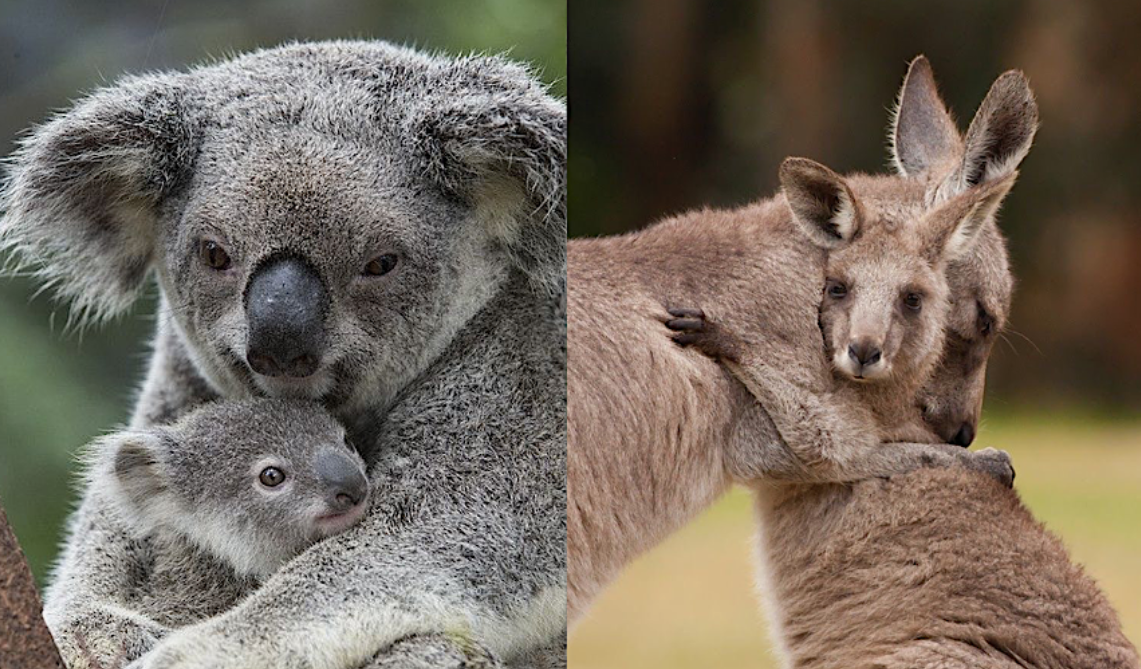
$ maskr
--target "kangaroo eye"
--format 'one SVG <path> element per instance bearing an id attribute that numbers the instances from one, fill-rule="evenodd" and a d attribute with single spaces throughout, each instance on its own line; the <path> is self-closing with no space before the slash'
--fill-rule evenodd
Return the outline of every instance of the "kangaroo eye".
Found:
<path id="1" fill-rule="evenodd" d="M 915 311 L 919 311 L 922 306 L 922 296 L 917 293 L 907 293 L 903 300 L 905 306 L 909 309 Z"/>
<path id="2" fill-rule="evenodd" d="M 829 296 L 835 299 L 841 299 L 847 295 L 848 289 L 846 285 L 839 281 L 829 280 L 826 285 L 826 291 Z"/>
<path id="3" fill-rule="evenodd" d="M 372 276 L 381 276 L 390 272 L 396 267 L 398 260 L 397 256 L 392 254 L 384 254 L 370 261 L 366 265 L 364 274 Z"/>
<path id="4" fill-rule="evenodd" d="M 276 467 L 270 466 L 262 470 L 259 476 L 259 480 L 261 484 L 267 487 L 272 488 L 281 484 L 285 481 L 286 477 L 284 472 Z"/>
<path id="5" fill-rule="evenodd" d="M 980 304 L 977 306 L 978 314 L 978 327 L 983 337 L 989 336 L 992 332 L 994 328 L 994 319 Z"/>
<path id="6" fill-rule="evenodd" d="M 231 262 L 230 257 L 220 244 L 211 240 L 204 240 L 200 243 L 199 250 L 199 256 L 205 265 L 215 270 L 222 271 L 230 268 Z"/>

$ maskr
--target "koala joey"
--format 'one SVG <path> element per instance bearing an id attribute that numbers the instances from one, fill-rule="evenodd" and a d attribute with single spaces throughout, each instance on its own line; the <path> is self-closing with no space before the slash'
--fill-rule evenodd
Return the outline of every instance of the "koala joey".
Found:
<path id="1" fill-rule="evenodd" d="M 363 518 L 370 489 L 362 459 L 347 443 L 344 429 L 319 404 L 265 399 L 241 401 L 221 401 L 202 406 L 173 424 L 114 434 L 97 442 L 89 485 L 102 487 L 141 536 L 170 533 L 185 537 L 190 543 L 232 567 L 237 575 L 263 580 L 314 542 L 347 529 Z"/>

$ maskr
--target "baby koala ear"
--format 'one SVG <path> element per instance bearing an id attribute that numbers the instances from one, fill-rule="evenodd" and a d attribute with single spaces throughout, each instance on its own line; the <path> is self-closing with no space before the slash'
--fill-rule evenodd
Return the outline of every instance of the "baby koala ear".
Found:
<path id="1" fill-rule="evenodd" d="M 924 219 L 924 234 L 928 237 L 924 244 L 929 259 L 933 262 L 953 260 L 964 256 L 971 251 L 979 236 L 980 231 L 993 219 L 1017 178 L 1017 172 L 1012 172 L 999 179 L 973 188 L 938 207 Z"/>
<path id="2" fill-rule="evenodd" d="M 165 446 L 164 437 L 155 430 L 142 431 L 128 431 L 111 434 L 97 441 L 92 447 L 88 478 L 89 485 L 101 489 L 124 514 L 143 521 L 153 516 L 153 512 L 161 502 L 168 485 L 163 458 Z"/>
<path id="3" fill-rule="evenodd" d="M 550 95 L 531 73 L 520 66 L 498 58 L 478 58 L 459 62 L 456 68 L 471 70 L 464 79 L 473 82 L 458 93 L 444 89 L 442 97 L 429 96 L 423 108 L 417 110 L 414 120 L 431 177 L 447 191 L 468 202 L 493 239 L 505 251 L 512 263 L 549 292 L 559 293 L 565 280 L 566 212 L 566 146 L 567 120 L 565 104 Z"/>
<path id="4" fill-rule="evenodd" d="M 843 178 L 820 163 L 804 158 L 787 158 L 781 164 L 779 174 L 783 192 L 795 219 L 813 242 L 824 249 L 837 249 L 849 243 L 858 233 L 860 225 L 860 214 L 857 201 Z"/>

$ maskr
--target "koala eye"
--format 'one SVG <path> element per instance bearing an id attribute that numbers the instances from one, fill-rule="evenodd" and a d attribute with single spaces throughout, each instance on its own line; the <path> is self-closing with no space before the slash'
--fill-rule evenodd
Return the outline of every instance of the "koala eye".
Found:
<path id="1" fill-rule="evenodd" d="M 912 292 L 906 294 L 903 299 L 904 305 L 909 309 L 916 312 L 921 310 L 922 306 L 922 294 Z"/>
<path id="2" fill-rule="evenodd" d="M 215 270 L 222 271 L 230 268 L 231 264 L 230 258 L 226 251 L 217 242 L 210 240 L 204 240 L 200 243 L 199 250 L 199 256 L 205 265 Z"/>
<path id="3" fill-rule="evenodd" d="M 831 297 L 835 299 L 842 299 L 848 294 L 848 288 L 844 283 L 836 280 L 829 279 L 826 284 L 826 293 Z"/>
<path id="4" fill-rule="evenodd" d="M 260 483 L 266 487 L 272 488 L 281 484 L 285 481 L 286 477 L 284 472 L 276 467 L 270 466 L 263 469 L 259 476 Z"/>
<path id="5" fill-rule="evenodd" d="M 398 260 L 397 256 L 393 254 L 384 254 L 372 260 L 366 264 L 364 274 L 371 276 L 381 276 L 390 272 L 396 267 Z"/>

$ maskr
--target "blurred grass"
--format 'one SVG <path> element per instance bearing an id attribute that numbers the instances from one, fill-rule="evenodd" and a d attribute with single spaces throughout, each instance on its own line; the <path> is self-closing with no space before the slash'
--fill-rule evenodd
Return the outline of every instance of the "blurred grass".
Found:
<path id="1" fill-rule="evenodd" d="M 576 669 L 624 668 L 778 667 L 770 648 L 766 622 L 753 591 L 752 565 L 753 525 L 749 496 L 737 488 L 695 522 L 635 563 L 597 602 L 590 614 L 571 634 L 568 661 Z M 1017 468 L 1017 489 L 1038 518 L 1065 541 L 1075 559 L 1098 581 L 1119 613 L 1128 636 L 1135 644 L 1141 641 L 1141 463 L 1141 421 L 1104 421 L 1085 415 L 1018 415 L 985 419 L 978 443 L 1009 450 Z"/>

